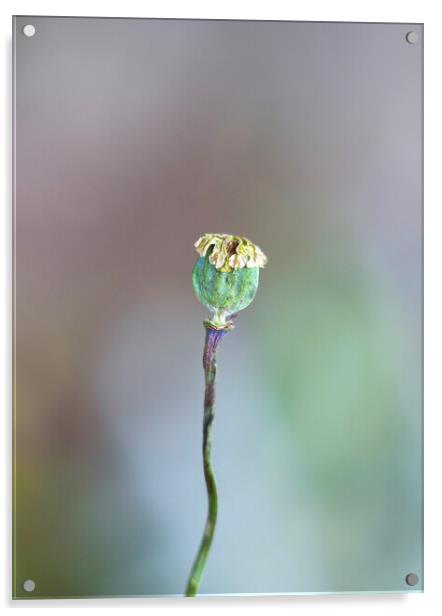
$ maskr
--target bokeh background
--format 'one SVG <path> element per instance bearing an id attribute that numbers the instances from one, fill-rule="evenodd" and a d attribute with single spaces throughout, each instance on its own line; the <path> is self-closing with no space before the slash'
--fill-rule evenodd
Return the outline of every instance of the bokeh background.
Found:
<path id="1" fill-rule="evenodd" d="M 242 233 L 260 245 L 269 257 L 255 302 L 238 316 L 236 329 L 220 346 L 217 414 L 214 426 L 213 455 L 219 490 L 219 522 L 201 593 L 272 593 L 422 590 L 421 107 L 422 27 L 407 24 L 306 23 L 18 17 L 15 21 L 16 95 L 15 411 L 14 596 L 23 597 L 22 580 L 33 579 L 40 597 L 182 594 L 207 515 L 201 456 L 203 377 L 201 360 L 206 312 L 193 295 L 190 273 L 197 256 L 192 243 L 204 232 Z M 27 39 L 20 30 L 27 22 L 36 25 L 36 36 Z M 408 44 L 404 37 L 411 28 L 421 36 L 418 44 Z M 404 581 L 411 571 L 421 579 L 411 590 Z"/>

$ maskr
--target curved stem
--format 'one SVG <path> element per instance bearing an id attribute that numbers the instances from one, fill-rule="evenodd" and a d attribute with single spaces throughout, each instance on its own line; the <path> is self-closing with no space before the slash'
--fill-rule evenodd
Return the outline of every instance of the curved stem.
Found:
<path id="1" fill-rule="evenodd" d="M 216 353 L 218 345 L 223 336 L 227 333 L 228 329 L 215 329 L 211 327 L 209 322 L 205 322 L 206 334 L 203 357 L 203 363 L 205 378 L 204 412 L 203 421 L 203 444 L 202 448 L 204 473 L 208 499 L 208 512 L 203 536 L 191 571 L 186 589 L 185 595 L 191 597 L 197 594 L 212 542 L 216 524 L 218 504 L 216 482 L 211 463 L 211 436 L 215 407 L 216 358 Z"/>

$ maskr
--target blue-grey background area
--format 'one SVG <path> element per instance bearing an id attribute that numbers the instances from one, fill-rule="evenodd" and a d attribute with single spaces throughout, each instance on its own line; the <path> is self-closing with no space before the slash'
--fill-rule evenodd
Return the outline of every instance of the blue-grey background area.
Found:
<path id="1" fill-rule="evenodd" d="M 14 596 L 26 596 L 21 583 L 29 577 L 37 582 L 33 597 L 182 594 L 201 535 L 207 509 L 201 457 L 203 378 L 201 360 L 206 312 L 193 295 L 190 273 L 197 256 L 192 243 L 205 231 L 243 234 L 259 244 L 269 258 L 255 302 L 237 317 L 236 328 L 223 342 L 219 352 L 218 400 L 212 453 L 219 486 L 219 522 L 201 593 L 281 593 L 422 590 L 422 497 L 421 246 L 422 26 L 402 24 L 307 23 L 19 17 L 15 21 L 16 87 L 16 242 Z M 20 30 L 27 22 L 36 25 L 36 36 L 27 39 Z M 420 584 L 409 589 L 404 576 L 417 572 Z M 410 29 L 420 34 L 416 45 L 405 42 Z"/>

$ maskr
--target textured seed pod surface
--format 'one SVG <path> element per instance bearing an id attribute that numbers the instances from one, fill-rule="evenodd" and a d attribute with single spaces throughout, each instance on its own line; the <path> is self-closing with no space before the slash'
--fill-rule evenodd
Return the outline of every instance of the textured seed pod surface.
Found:
<path id="1" fill-rule="evenodd" d="M 259 284 L 259 267 L 246 267 L 228 272 L 221 272 L 211 263 L 207 257 L 200 257 L 193 268 L 192 277 L 193 288 L 199 301 L 214 313 L 224 312 L 229 315 L 237 312 L 247 307 L 254 299 Z"/>

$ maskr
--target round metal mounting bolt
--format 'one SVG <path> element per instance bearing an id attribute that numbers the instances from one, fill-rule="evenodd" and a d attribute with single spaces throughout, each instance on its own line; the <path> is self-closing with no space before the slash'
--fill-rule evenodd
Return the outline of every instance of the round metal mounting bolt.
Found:
<path id="1" fill-rule="evenodd" d="M 406 34 L 406 39 L 408 43 L 413 44 L 417 43 L 419 39 L 418 33 L 414 31 L 411 31 Z"/>
<path id="2" fill-rule="evenodd" d="M 419 577 L 414 573 L 410 573 L 406 575 L 405 580 L 408 586 L 415 586 L 418 582 L 419 581 Z"/>
<path id="3" fill-rule="evenodd" d="M 35 26 L 31 24 L 26 24 L 22 29 L 23 34 L 27 37 L 32 37 L 34 36 L 36 31 Z"/>
<path id="4" fill-rule="evenodd" d="M 23 589 L 27 592 L 32 592 L 35 590 L 36 586 L 36 585 L 35 581 L 31 579 L 28 579 L 23 582 Z"/>

